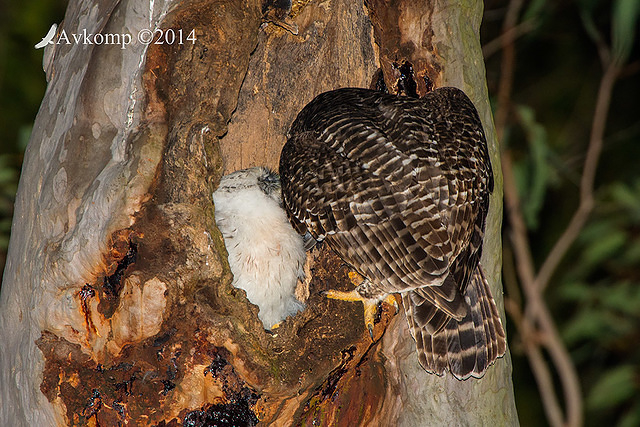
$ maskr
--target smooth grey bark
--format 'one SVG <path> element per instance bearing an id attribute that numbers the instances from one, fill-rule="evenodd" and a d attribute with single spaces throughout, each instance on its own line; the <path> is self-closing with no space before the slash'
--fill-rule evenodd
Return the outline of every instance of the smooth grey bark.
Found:
<path id="1" fill-rule="evenodd" d="M 162 144 L 155 140 L 153 125 L 144 137 L 134 137 L 141 113 L 140 108 L 144 94 L 141 83 L 141 72 L 147 47 L 138 43 L 122 50 L 119 45 L 99 46 L 74 43 L 71 33 L 133 33 L 161 21 L 170 2 L 120 2 L 116 0 L 99 0 L 94 2 L 70 1 L 63 27 L 67 32 L 72 44 L 49 45 L 45 50 L 45 70 L 49 83 L 39 111 L 25 156 L 15 204 L 13 224 L 0 302 L 0 425 L 39 426 L 61 425 L 65 423 L 61 407 L 53 405 L 40 390 L 44 367 L 43 353 L 35 346 L 43 331 L 50 331 L 78 342 L 89 339 L 85 347 L 100 346 L 106 337 L 82 335 L 85 325 L 78 296 L 79 288 L 97 275 L 97 262 L 107 250 L 107 241 L 112 230 L 129 226 L 142 202 L 161 154 Z"/>

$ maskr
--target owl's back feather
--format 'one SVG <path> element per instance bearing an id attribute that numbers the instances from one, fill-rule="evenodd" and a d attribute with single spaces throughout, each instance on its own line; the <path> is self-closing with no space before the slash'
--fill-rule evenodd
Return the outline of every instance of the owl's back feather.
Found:
<path id="1" fill-rule="evenodd" d="M 317 239 L 324 239 L 352 267 L 371 281 L 376 292 L 366 298 L 376 298 L 389 293 L 401 293 L 408 320 L 419 351 L 419 360 L 427 371 L 441 374 L 448 369 L 459 378 L 482 375 L 488 365 L 505 352 L 504 334 L 496 308 L 479 265 L 486 216 L 493 184 L 493 176 L 482 126 L 476 109 L 464 93 L 456 88 L 439 88 L 420 99 L 392 96 L 364 89 L 346 88 L 320 94 L 302 110 L 292 125 L 289 139 L 281 152 L 280 167 L 284 206 L 294 227 L 301 233 L 308 231 Z"/>

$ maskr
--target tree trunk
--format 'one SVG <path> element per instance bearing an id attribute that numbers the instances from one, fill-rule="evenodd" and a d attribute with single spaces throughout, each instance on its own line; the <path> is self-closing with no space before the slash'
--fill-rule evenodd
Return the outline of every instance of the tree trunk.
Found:
<path id="1" fill-rule="evenodd" d="M 268 425 L 517 425 L 508 354 L 487 371 L 483 379 L 462 381 L 430 375 L 420 368 L 404 316 L 383 311 L 372 341 L 363 326 L 361 305 L 329 301 L 318 293 L 326 289 L 350 289 L 346 268 L 326 246 L 311 255 L 313 268 L 306 284 L 307 310 L 287 320 L 272 334 L 265 332 L 244 292 L 232 287 L 223 241 L 215 226 L 211 194 L 223 173 L 260 164 L 276 168 L 287 130 L 299 110 L 319 92 L 345 86 L 368 87 L 383 80 L 393 92 L 401 75 L 415 82 L 418 94 L 424 94 L 430 84 L 463 88 L 480 111 L 489 143 L 497 184 L 491 203 L 482 262 L 501 308 L 500 271 L 501 179 L 497 145 L 490 112 L 478 35 L 483 3 L 439 1 L 417 5 L 411 0 L 388 3 L 382 0 L 295 1 L 290 16 L 299 29 L 298 36 L 264 20 L 259 0 L 230 1 L 186 0 L 179 3 L 99 0 L 92 4 L 71 1 L 62 28 L 72 42 L 48 46 L 44 63 L 49 83 L 25 157 L 0 304 L 0 425 L 251 425 L 259 422 Z M 71 35 L 84 32 L 91 34 L 132 34 L 130 45 L 75 44 Z M 136 41 L 140 29 L 161 28 L 165 44 L 144 45 Z M 183 45 L 167 38 L 182 33 Z M 195 43 L 185 39 L 194 29 Z"/>

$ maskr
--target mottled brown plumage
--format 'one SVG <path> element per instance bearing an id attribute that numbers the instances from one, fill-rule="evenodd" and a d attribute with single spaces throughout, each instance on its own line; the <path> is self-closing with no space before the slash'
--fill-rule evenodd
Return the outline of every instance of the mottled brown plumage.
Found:
<path id="1" fill-rule="evenodd" d="M 427 371 L 441 375 L 447 370 L 460 379 L 482 376 L 489 365 L 506 351 L 505 336 L 497 310 L 479 262 L 490 193 L 493 189 L 493 176 L 482 126 L 476 109 L 464 93 L 456 88 L 440 88 L 419 99 L 389 95 L 365 89 L 346 88 L 320 94 L 302 110 L 291 127 L 290 136 L 281 153 L 280 171 L 285 208 L 294 227 L 301 233 L 308 231 L 318 240 L 324 240 L 348 263 L 367 280 L 355 290 L 365 299 L 380 299 L 390 293 L 400 293 L 421 364 Z"/>

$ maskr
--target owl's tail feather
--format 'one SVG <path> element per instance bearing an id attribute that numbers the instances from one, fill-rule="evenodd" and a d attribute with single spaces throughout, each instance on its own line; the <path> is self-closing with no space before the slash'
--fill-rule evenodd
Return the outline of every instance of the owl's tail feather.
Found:
<path id="1" fill-rule="evenodd" d="M 500 317 L 482 268 L 478 265 L 474 272 L 464 295 L 467 306 L 467 312 L 464 318 L 457 320 L 448 316 L 419 294 L 419 290 L 403 293 L 403 303 L 411 331 L 416 343 L 419 362 L 427 372 L 441 375 L 448 370 L 458 379 L 463 380 L 472 376 L 476 378 L 482 377 L 489 366 L 506 352 L 506 340 Z"/>

